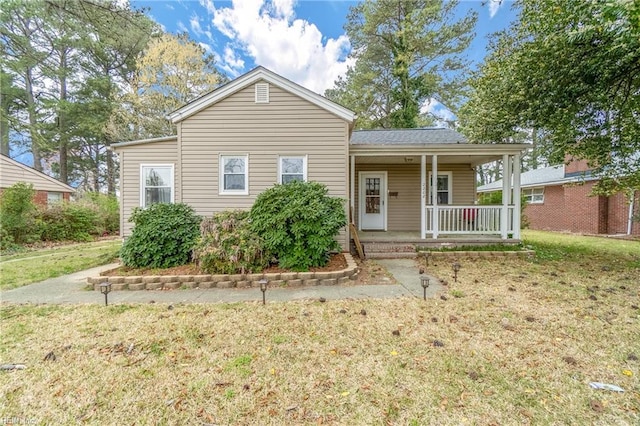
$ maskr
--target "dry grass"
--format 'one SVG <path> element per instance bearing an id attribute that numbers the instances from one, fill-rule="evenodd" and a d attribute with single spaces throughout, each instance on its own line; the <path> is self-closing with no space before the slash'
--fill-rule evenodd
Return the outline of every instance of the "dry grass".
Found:
<path id="1" fill-rule="evenodd" d="M 463 260 L 458 282 L 454 284 L 449 264 L 438 262 L 427 270 L 450 281 L 445 299 L 404 299 L 371 301 L 305 302 L 196 305 L 137 305 L 54 307 L 3 306 L 1 361 L 27 364 L 26 370 L 0 372 L 0 418 L 21 417 L 49 424 L 89 423 L 94 424 L 458 424 L 572 424 L 637 425 L 640 421 L 640 269 L 633 269 L 602 254 L 580 255 L 565 261 L 489 260 Z M 616 384 L 627 390 L 623 393 L 593 390 L 587 384 L 592 381 Z M 57 360 L 42 360 L 52 350 Z"/>

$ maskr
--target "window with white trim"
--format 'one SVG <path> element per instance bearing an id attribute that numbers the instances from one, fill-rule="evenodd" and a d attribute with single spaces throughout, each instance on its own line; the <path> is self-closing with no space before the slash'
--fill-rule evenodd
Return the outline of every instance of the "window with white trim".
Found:
<path id="1" fill-rule="evenodd" d="M 452 172 L 438 172 L 436 193 L 437 195 L 437 203 L 444 205 L 448 204 L 452 204 Z M 430 188 L 430 199 L 432 205 L 433 203 L 432 174 L 430 171 L 428 183 Z"/>
<path id="2" fill-rule="evenodd" d="M 279 156 L 278 183 L 283 184 L 294 181 L 307 181 L 307 156 Z"/>
<path id="3" fill-rule="evenodd" d="M 248 155 L 233 155 L 220 155 L 220 188 L 219 193 L 226 195 L 248 195 Z"/>
<path id="4" fill-rule="evenodd" d="M 60 192 L 47 192 L 47 205 L 50 206 L 60 203 L 63 201 L 63 194 Z"/>
<path id="5" fill-rule="evenodd" d="M 525 199 L 526 203 L 531 204 L 540 204 L 544 202 L 544 187 L 539 187 L 535 188 L 528 188 L 522 189 L 522 195 Z"/>
<path id="6" fill-rule="evenodd" d="M 174 203 L 174 167 L 172 164 L 160 165 L 143 165 L 141 167 L 141 196 L 140 205 L 144 208 L 157 203 Z"/>

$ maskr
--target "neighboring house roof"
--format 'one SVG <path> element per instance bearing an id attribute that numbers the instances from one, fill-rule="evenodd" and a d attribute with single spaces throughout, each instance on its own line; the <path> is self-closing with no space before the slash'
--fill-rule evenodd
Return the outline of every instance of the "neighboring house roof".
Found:
<path id="1" fill-rule="evenodd" d="M 420 128 L 416 129 L 389 129 L 363 130 L 353 131 L 350 142 L 351 145 L 413 145 L 436 144 L 467 144 L 466 139 L 459 133 L 453 130 L 444 128 Z"/>
<path id="2" fill-rule="evenodd" d="M 154 138 L 139 140 L 130 141 L 111 144 L 109 148 L 117 148 L 135 145 L 148 144 L 153 143 L 173 141 L 177 141 L 177 135 L 172 135 L 174 136 L 169 136 Z"/>
<path id="3" fill-rule="evenodd" d="M 22 182 L 32 184 L 35 190 L 62 192 L 71 193 L 76 192 L 74 188 L 57 180 L 50 176 L 31 167 L 21 163 L 3 154 L 0 154 L 0 188 L 8 188 L 18 182 Z"/>
<path id="4" fill-rule="evenodd" d="M 173 123 L 177 123 L 189 117 L 227 97 L 250 85 L 262 80 L 266 81 L 294 94 L 306 100 L 351 123 L 353 123 L 355 116 L 354 112 L 275 73 L 259 65 L 258 67 L 203 96 L 191 102 L 168 115 L 168 117 Z"/>
<path id="5" fill-rule="evenodd" d="M 531 170 L 521 174 L 520 180 L 521 182 L 521 188 L 547 186 L 579 182 L 592 178 L 588 172 L 577 172 L 569 175 L 565 173 L 565 165 L 558 165 L 537 169 Z M 477 187 L 477 192 L 489 192 L 501 190 L 503 185 L 503 180 L 501 179 L 488 184 Z"/>

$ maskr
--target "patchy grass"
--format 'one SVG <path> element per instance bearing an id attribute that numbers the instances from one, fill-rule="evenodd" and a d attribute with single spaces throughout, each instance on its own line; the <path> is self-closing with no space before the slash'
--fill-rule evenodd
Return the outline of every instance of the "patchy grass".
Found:
<path id="1" fill-rule="evenodd" d="M 434 248 L 422 247 L 417 247 L 417 252 L 424 251 L 442 252 L 463 251 L 522 251 L 524 247 L 520 244 L 488 244 L 486 245 L 465 245 L 449 247 Z"/>
<path id="2" fill-rule="evenodd" d="M 51 278 L 106 264 L 115 260 L 118 256 L 121 245 L 119 240 L 102 241 L 64 246 L 57 246 L 25 252 L 10 256 L 3 256 L 0 262 L 0 290 L 6 290 Z"/>
<path id="3" fill-rule="evenodd" d="M 0 417 L 34 418 L 38 423 L 145 424 L 433 424 L 516 424 L 638 424 L 640 420 L 640 268 L 627 267 L 636 257 L 611 248 L 604 251 L 587 251 L 558 260 L 533 260 L 504 258 L 463 260 L 457 283 L 453 282 L 450 263 L 438 260 L 426 270 L 448 281 L 447 293 L 425 302 L 418 298 L 353 301 L 219 304 L 203 305 L 27 306 L 2 306 L 3 343 L 0 347 L 0 363 L 23 363 L 27 369 L 1 373 L 0 392 L 4 397 Z M 594 390 L 587 385 L 593 381 L 615 384 L 625 389 L 624 393 Z M 43 360 L 49 352 L 55 353 L 55 360 Z"/>

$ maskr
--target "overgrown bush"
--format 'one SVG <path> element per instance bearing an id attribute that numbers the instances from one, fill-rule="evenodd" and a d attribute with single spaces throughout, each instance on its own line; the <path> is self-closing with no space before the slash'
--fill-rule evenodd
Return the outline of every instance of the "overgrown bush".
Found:
<path id="1" fill-rule="evenodd" d="M 99 235 L 108 234 L 116 234 L 119 232 L 120 222 L 120 212 L 118 200 L 115 195 L 104 194 L 95 192 L 89 192 L 91 193 L 86 193 L 80 201 L 81 204 L 92 207 L 96 211 L 97 217 L 97 231 Z"/>
<path id="2" fill-rule="evenodd" d="M 192 252 L 199 234 L 200 217 L 196 215 L 193 209 L 184 203 L 172 204 L 158 203 L 145 209 L 135 208 L 129 220 L 135 224 L 131 236 L 126 239 L 121 250 L 121 258 L 124 265 L 131 267 L 167 268 L 185 264 L 190 261 Z"/>
<path id="3" fill-rule="evenodd" d="M 265 247 L 277 257 L 280 267 L 300 271 L 304 271 L 311 267 L 323 266 L 328 262 L 330 252 L 341 249 L 335 238 L 340 229 L 346 225 L 346 217 L 342 199 L 328 196 L 328 189 L 318 182 L 304 182 L 294 181 L 283 185 L 276 185 L 260 194 L 257 198 L 250 212 L 252 230 L 263 238 Z"/>
<path id="4" fill-rule="evenodd" d="M 218 213 L 211 218 L 204 219 L 200 225 L 200 237 L 194 251 L 194 259 L 202 270 L 211 274 L 251 273 L 260 271 L 269 265 L 269 258 L 265 251 L 261 238 L 251 230 L 248 211 L 235 210 Z"/>
<path id="5" fill-rule="evenodd" d="M 98 227 L 98 213 L 94 207 L 74 202 L 63 202 L 47 207 L 40 208 L 40 218 L 41 238 L 45 241 L 88 241 L 92 240 L 94 235 L 100 234 Z"/>
<path id="6" fill-rule="evenodd" d="M 0 243 L 3 250 L 14 244 L 20 244 L 31 243 L 39 238 L 37 223 L 37 210 L 33 200 L 35 192 L 31 184 L 19 182 L 10 187 L 3 190 L 0 196 L 0 223 L 1 233 Z"/>

